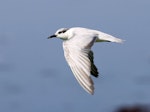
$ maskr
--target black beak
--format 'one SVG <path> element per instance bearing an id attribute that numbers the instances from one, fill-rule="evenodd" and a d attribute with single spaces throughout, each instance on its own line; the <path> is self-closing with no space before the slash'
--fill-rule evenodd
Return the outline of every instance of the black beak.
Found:
<path id="1" fill-rule="evenodd" d="M 47 38 L 49 39 L 55 37 L 56 37 L 56 35 L 52 35 Z"/>

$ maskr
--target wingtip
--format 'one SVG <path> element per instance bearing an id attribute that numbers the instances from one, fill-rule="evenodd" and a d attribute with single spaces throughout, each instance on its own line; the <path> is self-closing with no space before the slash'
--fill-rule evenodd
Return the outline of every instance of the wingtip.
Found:
<path id="1" fill-rule="evenodd" d="M 114 42 L 122 44 L 126 41 L 125 40 L 117 38 L 113 41 L 111 42 Z"/>
<path id="2" fill-rule="evenodd" d="M 126 40 L 123 40 L 121 38 L 120 42 L 117 43 L 123 44 Z"/>
<path id="3" fill-rule="evenodd" d="M 90 94 L 93 95 L 94 95 L 94 91 Z"/>
<path id="4" fill-rule="evenodd" d="M 86 89 L 86 90 L 90 95 L 94 95 L 94 86 L 92 86 L 92 88 L 90 90 Z"/>

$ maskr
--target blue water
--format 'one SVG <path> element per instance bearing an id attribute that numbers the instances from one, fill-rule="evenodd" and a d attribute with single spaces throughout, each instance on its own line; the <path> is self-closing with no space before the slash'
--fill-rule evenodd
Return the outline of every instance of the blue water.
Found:
<path id="1" fill-rule="evenodd" d="M 150 19 L 149 8 L 150 1 L 146 0 L 140 1 L 130 0 L 122 1 L 118 0 L 112 1 L 104 0 L 84 1 L 86 0 L 78 1 L 79 0 L 74 1 L 62 0 L 63 1 L 45 0 L 41 1 L 37 0 L 28 0 L 24 1 L 14 0 L 13 1 L 7 0 L 1 0 L 0 3 L 0 112 L 49 112 L 70 111 L 75 112 L 80 111 L 89 112 L 93 111 L 110 112 L 123 105 L 146 104 L 150 104 L 150 49 L 149 39 Z M 100 30 L 126 40 L 124 44 L 106 43 L 96 43 L 93 49 L 95 57 L 95 63 L 99 70 L 100 74 L 99 78 L 93 78 L 95 85 L 95 94 L 92 96 L 85 92 L 76 81 L 63 56 L 62 41 L 58 39 L 54 39 L 48 40 L 47 37 L 55 32 L 59 27 L 72 27 L 74 26 L 80 26 Z"/>

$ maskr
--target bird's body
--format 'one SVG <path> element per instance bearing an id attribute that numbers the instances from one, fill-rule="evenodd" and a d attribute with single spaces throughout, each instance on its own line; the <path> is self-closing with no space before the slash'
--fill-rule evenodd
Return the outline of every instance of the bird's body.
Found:
<path id="1" fill-rule="evenodd" d="M 56 37 L 60 38 L 65 41 L 63 41 L 63 45 L 64 53 L 66 60 L 68 63 L 71 69 L 77 80 L 80 84 L 88 93 L 93 94 L 94 94 L 94 84 L 90 76 L 92 75 L 96 77 L 98 77 L 98 70 L 94 63 L 94 57 L 91 48 L 95 42 L 112 42 L 121 43 L 124 41 L 120 39 L 112 36 L 108 34 L 95 30 L 84 28 L 79 27 L 75 27 L 73 28 L 62 28 L 56 31 L 55 35 L 50 36 L 49 38 Z"/>

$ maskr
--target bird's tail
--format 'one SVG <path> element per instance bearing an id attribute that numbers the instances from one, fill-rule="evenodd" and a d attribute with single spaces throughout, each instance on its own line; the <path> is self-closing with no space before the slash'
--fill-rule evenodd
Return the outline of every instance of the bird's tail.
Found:
<path id="1" fill-rule="evenodd" d="M 96 41 L 97 42 L 110 42 L 123 43 L 125 41 L 121 39 L 120 39 L 108 34 L 101 32 L 98 33 L 98 37 Z"/>

